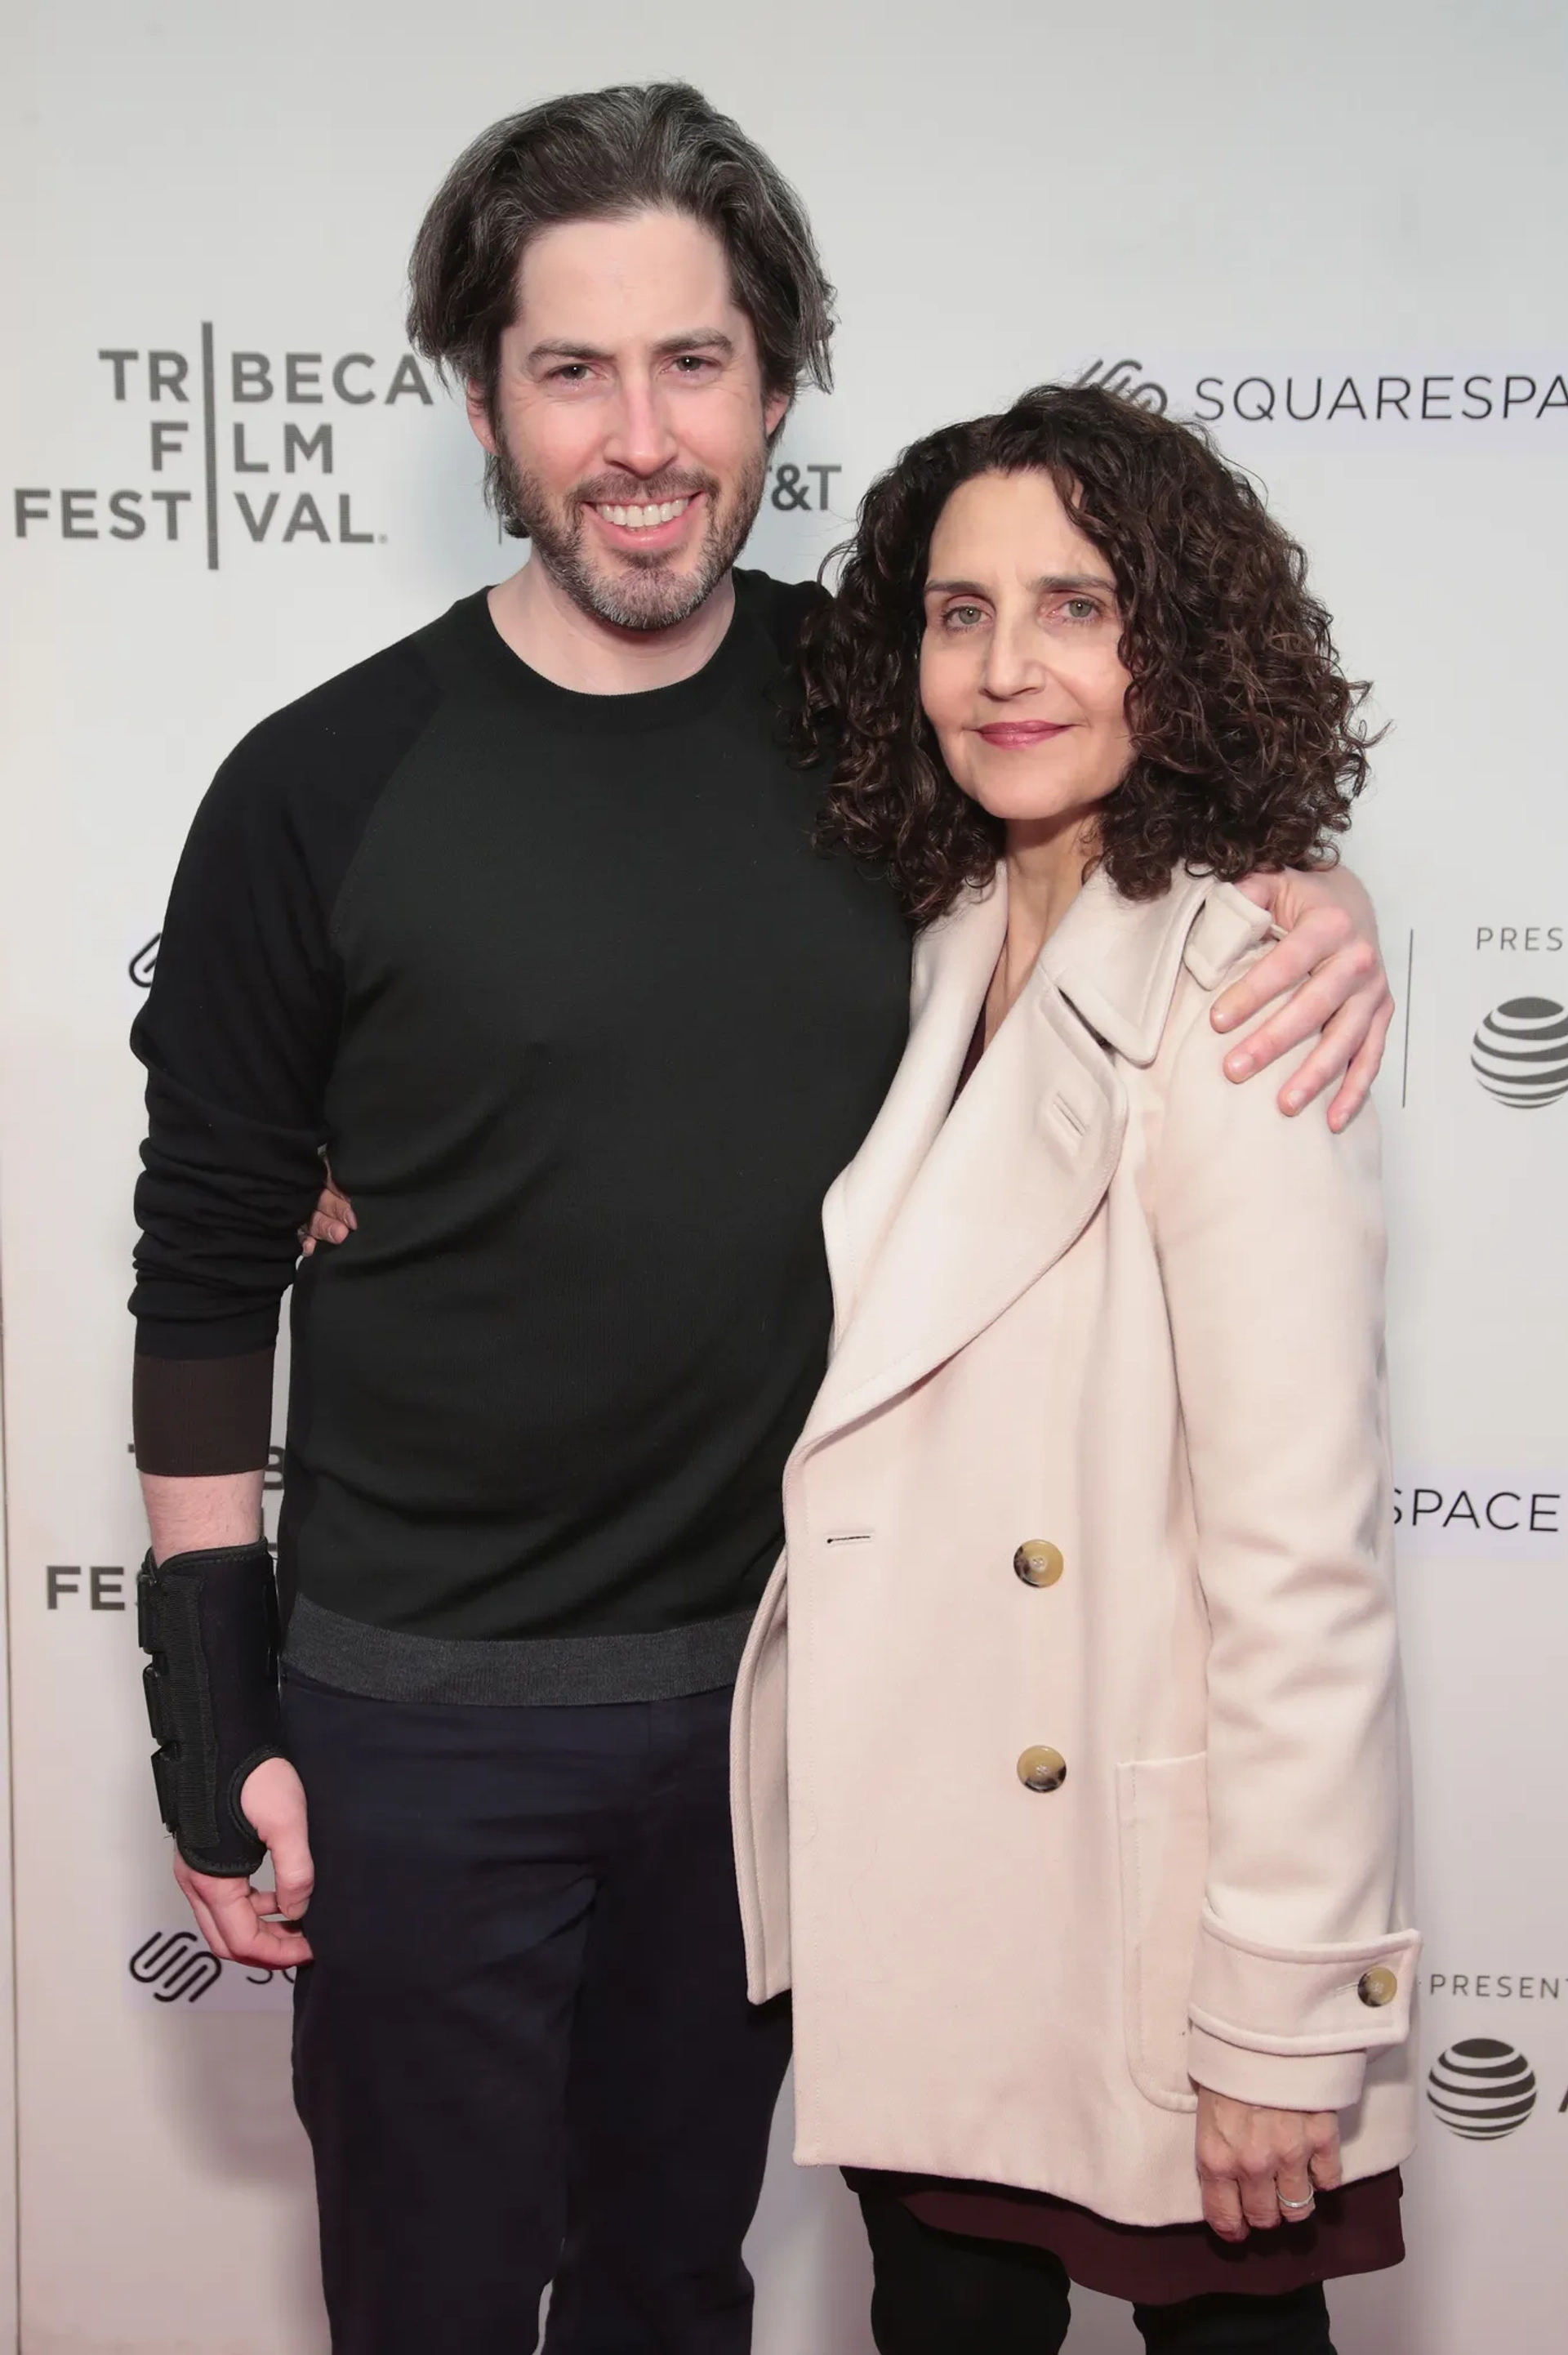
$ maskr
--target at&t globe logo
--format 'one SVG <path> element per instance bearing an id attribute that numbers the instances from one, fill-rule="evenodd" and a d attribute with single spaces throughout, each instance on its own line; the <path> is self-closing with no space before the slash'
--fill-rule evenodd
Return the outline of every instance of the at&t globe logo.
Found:
<path id="1" fill-rule="evenodd" d="M 1535 2074 L 1524 2055 L 1507 2043 L 1487 2036 L 1465 2038 L 1446 2050 L 1428 2074 L 1429 2104 L 1450 2130 L 1461 2138 L 1487 2141 L 1500 2139 L 1525 2123 L 1538 2098 Z"/>
<path id="2" fill-rule="evenodd" d="M 1485 1018 L 1472 1042 L 1471 1063 L 1481 1086 L 1498 1101 L 1517 1108 L 1532 1108 L 1552 1103 L 1568 1092 L 1568 1010 L 1554 1000 L 1535 996 L 1521 996 L 1505 1001 Z"/>

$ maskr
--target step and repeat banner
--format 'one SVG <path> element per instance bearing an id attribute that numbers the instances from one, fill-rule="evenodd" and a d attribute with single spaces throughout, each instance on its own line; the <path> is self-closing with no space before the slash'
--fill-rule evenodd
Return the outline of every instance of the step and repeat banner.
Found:
<path id="1" fill-rule="evenodd" d="M 215 1962 L 185 1920 L 154 1817 L 131 1595 L 143 1537 L 129 1451 L 127 1285 L 141 1082 L 124 1038 L 154 968 L 165 890 L 189 818 L 217 762 L 255 719 L 507 569 L 461 411 L 405 345 L 400 272 L 421 208 L 458 148 L 492 118 L 560 89 L 680 74 L 737 114 L 805 191 L 842 302 L 838 390 L 802 401 L 775 457 L 750 560 L 804 578 L 840 538 L 873 471 L 911 435 L 1053 376 L 1096 377 L 1166 412 L 1205 420 L 1306 541 L 1349 660 L 1392 723 L 1350 852 L 1377 894 L 1401 1008 L 1380 1091 L 1391 1191 L 1402 1588 L 1421 1813 L 1423 2133 L 1408 2178 L 1409 2263 L 1331 2293 L 1340 2355 L 1546 2355 L 1560 2345 L 1568 2149 L 1568 1896 L 1564 1870 L 1568 1557 L 1563 1183 L 1568 1168 L 1568 794 L 1560 711 L 1568 495 L 1568 331 L 1560 261 L 1568 65 L 1561 13 L 1516 0 L 1478 13 L 1340 0 L 1308 14 L 1208 0 L 1179 12 L 1142 0 L 1098 16 L 1008 0 L 971 17 L 924 0 L 805 1 L 775 17 L 696 0 L 564 13 L 479 0 L 439 24 L 405 0 L 283 0 L 261 15 L 211 0 L 38 0 L 8 12 L 3 155 L 13 374 L 3 422 L 7 765 L 0 883 L 0 1170 L 18 2074 L 20 2341 L 33 2355 L 308 2355 L 323 2349 L 306 2153 L 289 2105 L 286 1986 Z M 753 2248 L 759 2355 L 867 2355 L 866 2266 L 854 2211 L 835 2178 L 793 2169 L 783 2115 Z M 1084 2296 L 1074 2345 L 1132 2348 L 1126 2309 Z"/>

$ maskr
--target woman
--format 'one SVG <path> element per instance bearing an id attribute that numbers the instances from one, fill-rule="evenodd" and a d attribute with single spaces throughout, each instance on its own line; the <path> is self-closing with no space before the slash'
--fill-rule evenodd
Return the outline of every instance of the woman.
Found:
<path id="1" fill-rule="evenodd" d="M 1269 920 L 1232 887 L 1249 869 L 1323 859 L 1365 775 L 1365 741 L 1299 551 L 1201 437 L 1096 389 L 1044 388 L 1012 410 L 918 442 L 870 491 L 840 587 L 808 650 L 803 737 L 835 749 L 827 834 L 891 875 L 920 934 L 911 1042 L 885 1111 L 824 1209 L 837 1310 L 834 1360 L 785 1478 L 788 1546 L 742 1667 L 734 1733 L 737 1851 L 754 1998 L 794 1985 L 798 2158 L 844 2164 L 863 2198 L 876 2264 L 874 2330 L 884 2355 L 1043 2355 L 1066 2333 L 1068 2277 L 1129 2297 L 1150 2347 L 1330 2351 L 1323 2278 L 1399 2261 L 1398 2165 L 1414 2141 L 1408 2025 L 1416 1953 L 1401 1870 L 1402 1756 L 1383 1390 L 1378 1142 L 1370 1118 L 1339 1137 L 1225 1082 L 1211 1047 L 1213 998 L 1258 955 Z"/>

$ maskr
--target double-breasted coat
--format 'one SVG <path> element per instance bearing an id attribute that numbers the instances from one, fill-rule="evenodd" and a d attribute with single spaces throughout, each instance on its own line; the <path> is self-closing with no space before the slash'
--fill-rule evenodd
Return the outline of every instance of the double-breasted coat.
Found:
<path id="1" fill-rule="evenodd" d="M 1337 1138 L 1320 1114 L 1282 1118 L 1270 1086 L 1226 1081 L 1211 1002 L 1258 953 L 1269 920 L 1233 888 L 1179 874 L 1160 901 L 1132 904 L 1097 875 L 1075 901 L 956 1104 L 953 1090 L 1006 930 L 1003 879 L 943 917 L 916 946 L 910 1045 L 882 1114 L 823 1208 L 837 1313 L 830 1370 L 784 1477 L 787 1540 L 739 1673 L 732 1747 L 737 1864 L 753 1999 L 794 1987 L 798 2158 L 1032 2187 L 1137 2225 L 1199 2218 L 1193 2116 L 1200 2084 L 1256 2103 L 1340 2112 L 1348 2179 L 1391 2168 L 1414 2140 L 1410 2015 L 1417 1949 L 1404 1872 L 1404 1778 L 1382 1332 L 1383 1255 L 1377 1128 L 1370 1112 Z"/>

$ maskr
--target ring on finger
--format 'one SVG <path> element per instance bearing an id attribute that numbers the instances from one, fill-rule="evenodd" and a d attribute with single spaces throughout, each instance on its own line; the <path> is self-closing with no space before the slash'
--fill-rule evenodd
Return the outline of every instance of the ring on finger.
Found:
<path id="1" fill-rule="evenodd" d="M 1277 2203 L 1281 2210 L 1289 2212 L 1303 2213 L 1315 2206 L 1315 2194 L 1310 2192 L 1305 2200 L 1294 2200 L 1287 2199 L 1281 2194 L 1277 2194 Z"/>

